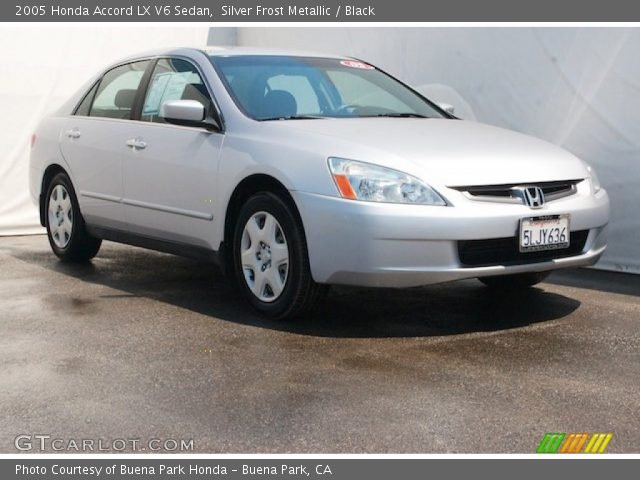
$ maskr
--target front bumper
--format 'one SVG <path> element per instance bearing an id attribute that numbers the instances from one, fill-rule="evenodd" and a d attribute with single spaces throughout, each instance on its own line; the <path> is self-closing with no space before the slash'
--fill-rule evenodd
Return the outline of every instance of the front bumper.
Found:
<path id="1" fill-rule="evenodd" d="M 583 192 L 546 204 L 543 209 L 533 210 L 523 205 L 482 202 L 465 199 L 461 196 L 455 199 L 454 206 L 444 207 L 361 202 L 296 191 L 291 192 L 301 214 L 307 240 L 312 277 L 319 283 L 388 287 L 408 287 L 438 283 L 467 278 L 542 271 L 592 265 L 596 263 L 606 248 L 606 227 L 609 217 L 609 200 L 606 191 L 602 190 L 595 195 Z M 576 255 L 545 260 L 523 261 L 473 267 L 465 266 L 460 261 L 458 242 L 465 240 L 496 239 L 516 236 L 521 218 L 570 213 L 570 228 L 571 232 L 588 231 L 584 247 Z"/>

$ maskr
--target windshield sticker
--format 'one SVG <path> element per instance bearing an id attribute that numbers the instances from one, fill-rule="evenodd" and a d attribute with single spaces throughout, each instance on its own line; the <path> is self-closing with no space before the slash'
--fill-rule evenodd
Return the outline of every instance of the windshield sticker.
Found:
<path id="1" fill-rule="evenodd" d="M 375 68 L 365 63 L 359 61 L 347 60 L 342 60 L 340 63 L 345 66 L 353 68 L 357 68 L 361 69 L 372 70 Z"/>

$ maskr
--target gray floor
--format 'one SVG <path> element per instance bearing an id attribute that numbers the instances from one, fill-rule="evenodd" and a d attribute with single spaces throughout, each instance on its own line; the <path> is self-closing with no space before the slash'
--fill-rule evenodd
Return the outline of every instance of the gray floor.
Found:
<path id="1" fill-rule="evenodd" d="M 0 238 L 0 452 L 13 453 L 17 434 L 46 434 L 65 439 L 168 438 L 193 439 L 196 452 L 533 452 L 545 432 L 614 432 L 609 452 L 639 452 L 640 443 L 640 276 L 585 271 L 551 276 L 550 282 L 521 295 L 496 296 L 475 281 L 409 290 L 335 289 L 315 317 L 299 323 L 270 322 L 257 317 L 209 266 L 180 258 L 107 243 L 92 264 L 71 266 L 59 263 L 49 250 L 45 236 Z"/>

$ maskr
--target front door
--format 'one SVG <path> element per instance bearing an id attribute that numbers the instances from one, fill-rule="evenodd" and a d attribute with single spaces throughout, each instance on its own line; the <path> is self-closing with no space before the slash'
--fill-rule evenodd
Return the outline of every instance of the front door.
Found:
<path id="1" fill-rule="evenodd" d="M 208 112 L 213 106 L 210 95 L 197 69 L 187 60 L 172 58 L 160 58 L 152 73 L 142 107 L 141 118 L 129 139 L 129 146 L 123 162 L 124 212 L 131 232 L 153 238 L 200 246 L 214 250 L 219 246 L 213 244 L 214 223 L 217 219 L 213 216 L 217 180 L 216 176 L 223 135 L 200 128 L 167 124 L 160 114 L 160 106 L 168 100 L 187 99 L 200 101 Z"/>

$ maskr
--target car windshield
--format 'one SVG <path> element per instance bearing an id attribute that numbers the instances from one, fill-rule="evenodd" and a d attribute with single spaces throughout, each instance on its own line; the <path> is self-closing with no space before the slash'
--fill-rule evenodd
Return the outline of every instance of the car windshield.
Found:
<path id="1" fill-rule="evenodd" d="M 257 55 L 241 55 L 237 56 L 213 56 L 212 60 L 237 105 L 250 117 L 259 120 L 334 118 L 380 117 L 444 118 L 443 114 L 419 95 L 398 81 L 372 66 L 362 62 L 348 59 Z"/>

